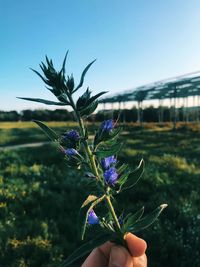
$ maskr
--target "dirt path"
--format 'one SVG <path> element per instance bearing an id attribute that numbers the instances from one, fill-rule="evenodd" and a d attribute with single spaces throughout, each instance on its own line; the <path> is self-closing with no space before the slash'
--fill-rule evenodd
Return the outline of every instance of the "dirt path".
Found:
<path id="1" fill-rule="evenodd" d="M 16 145 L 12 145 L 1 147 L 0 146 L 0 151 L 5 150 L 13 150 L 22 148 L 35 147 L 43 146 L 43 145 L 51 143 L 52 142 L 47 141 L 45 142 L 40 142 L 32 143 L 22 144 Z"/>

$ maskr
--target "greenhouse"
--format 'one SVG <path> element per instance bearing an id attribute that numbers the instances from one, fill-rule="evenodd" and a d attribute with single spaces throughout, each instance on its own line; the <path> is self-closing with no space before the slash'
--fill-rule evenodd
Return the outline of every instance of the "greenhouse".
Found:
<path id="1" fill-rule="evenodd" d="M 176 122 L 178 119 L 177 114 L 177 110 L 180 105 L 184 108 L 185 121 L 188 122 L 188 107 L 196 109 L 196 121 L 199 121 L 200 94 L 200 93 L 200 71 L 195 72 L 159 81 L 142 86 L 138 87 L 128 90 L 123 91 L 123 93 L 115 94 L 102 99 L 101 101 L 104 105 L 104 109 L 106 103 L 118 103 L 120 110 L 123 103 L 123 108 L 126 108 L 126 102 L 136 102 L 138 107 L 138 122 L 142 122 L 142 112 L 144 101 L 150 100 L 154 100 L 153 103 L 158 100 L 159 106 L 159 121 L 162 122 L 162 107 L 165 100 L 167 100 L 171 110 L 171 119 L 174 123 L 174 127 L 176 126 Z"/>

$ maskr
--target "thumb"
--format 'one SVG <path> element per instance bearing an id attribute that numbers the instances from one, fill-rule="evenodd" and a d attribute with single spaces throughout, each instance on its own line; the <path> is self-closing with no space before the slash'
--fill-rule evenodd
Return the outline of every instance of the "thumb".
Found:
<path id="1" fill-rule="evenodd" d="M 132 259 L 130 255 L 126 249 L 122 247 L 118 246 L 113 246 L 111 249 L 109 263 L 109 267 L 132 267 Z"/>

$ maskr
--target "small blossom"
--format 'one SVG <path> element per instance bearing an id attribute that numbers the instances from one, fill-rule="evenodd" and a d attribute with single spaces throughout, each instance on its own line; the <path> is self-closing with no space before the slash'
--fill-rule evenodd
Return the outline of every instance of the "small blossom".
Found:
<path id="1" fill-rule="evenodd" d="M 108 120 L 107 120 L 102 123 L 100 127 L 101 130 L 105 132 L 109 132 L 114 128 L 114 124 L 112 119 Z"/>
<path id="2" fill-rule="evenodd" d="M 99 219 L 95 213 L 93 209 L 89 211 L 88 218 L 87 220 L 88 224 L 92 225 L 97 224 L 99 224 Z"/>
<path id="3" fill-rule="evenodd" d="M 109 168 L 109 169 L 105 171 L 104 176 L 105 183 L 110 186 L 110 185 L 112 186 L 116 184 L 118 177 L 118 175 L 115 168 L 113 167 Z"/>
<path id="4" fill-rule="evenodd" d="M 77 150 L 76 150 L 72 148 L 69 148 L 65 150 L 65 154 L 70 157 L 71 156 L 77 155 L 78 154 Z"/>
<path id="5" fill-rule="evenodd" d="M 65 134 L 64 137 L 66 139 L 68 139 L 72 141 L 77 141 L 81 138 L 80 137 L 79 133 L 75 130 L 71 130 Z"/>
<path id="6" fill-rule="evenodd" d="M 114 155 L 109 157 L 108 157 L 101 160 L 101 164 L 105 170 L 106 169 L 110 168 L 110 166 L 116 164 L 117 161 Z"/>

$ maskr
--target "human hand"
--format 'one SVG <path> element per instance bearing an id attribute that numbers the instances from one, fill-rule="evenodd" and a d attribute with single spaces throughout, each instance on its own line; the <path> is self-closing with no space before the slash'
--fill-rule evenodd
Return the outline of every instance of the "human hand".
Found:
<path id="1" fill-rule="evenodd" d="M 145 241 L 130 233 L 128 233 L 125 237 L 130 254 L 128 250 L 123 247 L 110 242 L 107 242 L 101 246 L 93 250 L 89 256 L 87 258 L 83 264 L 82 267 L 147 267 L 147 258 L 145 254 L 146 249 L 147 245 Z"/>

